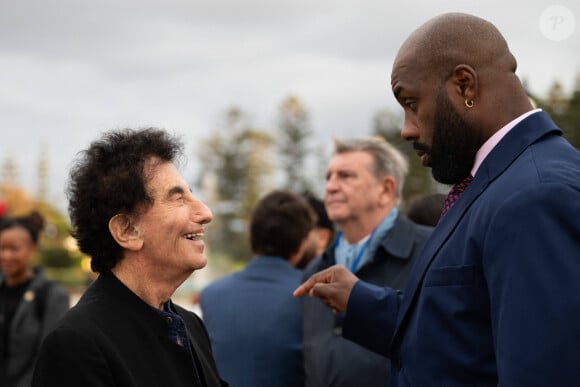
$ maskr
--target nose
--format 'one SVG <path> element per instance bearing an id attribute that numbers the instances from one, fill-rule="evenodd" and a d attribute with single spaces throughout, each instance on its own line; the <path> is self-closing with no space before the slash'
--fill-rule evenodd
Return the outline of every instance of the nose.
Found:
<path id="1" fill-rule="evenodd" d="M 206 224 L 211 222 L 213 218 L 212 211 L 201 201 L 196 199 L 193 203 L 193 210 L 195 222 L 201 224 Z"/>
<path id="2" fill-rule="evenodd" d="M 419 137 L 419 133 L 418 128 L 415 122 L 411 119 L 407 113 L 405 113 L 405 116 L 402 128 L 401 133 L 402 138 L 408 141 L 417 141 Z"/>
<path id="3" fill-rule="evenodd" d="M 334 192 L 337 190 L 337 180 L 334 174 L 329 174 L 327 178 L 326 184 L 325 187 L 325 193 Z"/>

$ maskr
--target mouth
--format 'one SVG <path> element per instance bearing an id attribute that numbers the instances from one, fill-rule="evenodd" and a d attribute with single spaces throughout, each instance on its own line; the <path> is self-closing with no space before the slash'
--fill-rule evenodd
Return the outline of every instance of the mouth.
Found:
<path id="1" fill-rule="evenodd" d="M 414 144 L 414 148 L 417 155 L 421 160 L 422 165 L 425 167 L 429 166 L 430 162 L 430 155 L 425 147 L 420 144 Z"/>
<path id="2" fill-rule="evenodd" d="M 325 205 L 329 207 L 336 205 L 339 205 L 344 202 L 340 200 L 330 200 L 325 202 Z"/>
<path id="3" fill-rule="evenodd" d="M 15 265 L 13 262 L 9 261 L 0 261 L 0 269 L 7 272 L 8 271 L 10 271 Z"/>
<path id="4" fill-rule="evenodd" d="M 203 240 L 204 236 L 204 233 L 202 232 L 198 233 L 188 233 L 183 235 L 184 238 L 190 240 L 194 241 L 198 241 Z"/>

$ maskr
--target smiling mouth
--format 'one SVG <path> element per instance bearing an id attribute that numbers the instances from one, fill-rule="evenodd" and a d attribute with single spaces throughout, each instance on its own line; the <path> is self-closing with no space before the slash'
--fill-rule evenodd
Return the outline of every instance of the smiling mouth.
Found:
<path id="1" fill-rule="evenodd" d="M 189 234 L 185 234 L 184 237 L 185 238 L 189 240 L 196 241 L 203 240 L 204 234 L 205 233 L 187 233 Z"/>

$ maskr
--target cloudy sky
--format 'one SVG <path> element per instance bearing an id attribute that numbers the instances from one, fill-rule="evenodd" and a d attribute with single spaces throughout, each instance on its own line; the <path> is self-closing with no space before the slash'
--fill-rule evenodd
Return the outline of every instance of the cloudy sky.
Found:
<path id="1" fill-rule="evenodd" d="M 297 96 L 310 112 L 312 126 L 319 141 L 328 141 L 331 137 L 369 134 L 373 112 L 386 107 L 396 108 L 389 86 L 391 65 L 398 48 L 408 34 L 426 20 L 440 13 L 455 11 L 472 13 L 492 21 L 503 32 L 519 62 L 518 73 L 532 92 L 544 96 L 553 80 L 560 80 L 570 92 L 576 75 L 580 73 L 580 3 L 576 0 L 559 0 L 557 8 L 552 1 L 534 0 L 426 0 L 399 2 L 383 0 L 188 0 L 2 0 L 0 6 L 0 164 L 7 158 L 13 158 L 19 167 L 21 184 L 34 193 L 36 187 L 36 168 L 39 153 L 44 150 L 49 158 L 50 178 L 49 196 L 63 208 L 64 198 L 62 190 L 73 157 L 102 131 L 111 128 L 153 126 L 163 127 L 184 138 L 190 158 L 188 170 L 193 175 L 200 141 L 210 133 L 227 107 L 238 106 L 250 115 L 255 126 L 266 128 L 274 126 L 278 105 L 289 94 Z"/>

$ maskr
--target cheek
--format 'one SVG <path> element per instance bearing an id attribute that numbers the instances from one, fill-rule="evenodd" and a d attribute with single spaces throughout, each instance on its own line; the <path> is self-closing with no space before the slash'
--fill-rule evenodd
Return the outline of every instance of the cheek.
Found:
<path id="1" fill-rule="evenodd" d="M 436 124 L 435 108 L 431 106 L 428 106 L 417 112 L 416 121 L 417 129 L 420 133 L 421 139 L 427 139 L 431 138 L 433 128 Z"/>
<path id="2" fill-rule="evenodd" d="M 34 249 L 28 248 L 23 248 L 19 250 L 16 255 L 21 261 L 28 261 L 34 254 Z"/>
<path id="3" fill-rule="evenodd" d="M 433 136 L 433 134 L 434 120 L 430 117 L 427 119 L 422 120 L 419 124 L 420 129 L 419 130 L 420 134 L 421 142 L 429 144 L 431 143 Z"/>

